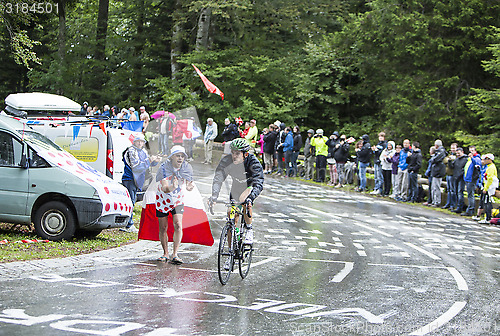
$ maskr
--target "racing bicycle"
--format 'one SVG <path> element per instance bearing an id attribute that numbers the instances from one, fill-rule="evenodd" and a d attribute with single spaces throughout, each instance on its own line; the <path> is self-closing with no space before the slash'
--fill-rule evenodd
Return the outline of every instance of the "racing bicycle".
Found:
<path id="1" fill-rule="evenodd" d="M 221 284 L 224 285 L 228 282 L 230 276 L 233 271 L 236 260 L 238 261 L 239 274 L 243 280 L 249 273 L 253 251 L 253 245 L 246 244 L 244 243 L 248 229 L 246 227 L 245 217 L 243 211 L 243 206 L 232 199 L 230 202 L 216 202 L 225 204 L 228 209 L 228 216 L 226 219 L 226 223 L 222 230 L 218 250 L 218 274 Z M 238 215 L 241 219 L 239 227 L 237 226 L 236 219 Z M 212 204 L 209 211 L 213 214 Z M 247 210 L 246 216 L 251 217 Z"/>

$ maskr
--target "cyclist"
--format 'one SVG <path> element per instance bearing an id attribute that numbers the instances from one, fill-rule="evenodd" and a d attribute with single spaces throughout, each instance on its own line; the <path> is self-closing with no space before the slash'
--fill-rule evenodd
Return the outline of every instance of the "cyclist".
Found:
<path id="1" fill-rule="evenodd" d="M 229 174 L 232 178 L 232 184 L 230 194 L 230 200 L 238 200 L 243 203 L 247 233 L 244 243 L 249 245 L 253 244 L 252 215 L 252 210 L 253 202 L 261 192 L 263 188 L 264 177 L 262 165 L 254 155 L 248 152 L 251 147 L 245 138 L 237 138 L 230 143 L 231 155 L 224 156 L 219 163 L 216 169 L 213 181 L 212 190 L 212 195 L 208 200 L 210 208 L 216 201 L 223 183 Z"/>

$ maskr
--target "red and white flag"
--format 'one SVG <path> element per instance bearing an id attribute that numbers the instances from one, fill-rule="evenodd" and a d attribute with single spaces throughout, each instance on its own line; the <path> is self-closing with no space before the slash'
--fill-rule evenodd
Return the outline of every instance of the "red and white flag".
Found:
<path id="1" fill-rule="evenodd" d="M 209 81 L 202 73 L 194 64 L 192 64 L 198 75 L 199 75 L 208 91 L 210 92 L 218 95 L 221 96 L 222 100 L 224 99 L 224 95 L 222 91 Z"/>
<path id="2" fill-rule="evenodd" d="M 207 215 L 204 209 L 203 200 L 199 191 L 195 185 L 193 190 L 188 191 L 184 188 L 184 211 L 182 223 L 183 231 L 182 243 L 189 243 L 212 246 L 214 242 Z M 159 241 L 159 223 L 156 214 L 156 191 L 160 182 L 155 182 L 150 184 L 144 195 L 138 238 L 145 240 Z M 174 230 L 171 214 L 168 217 L 168 226 L 167 233 L 169 242 L 173 242 L 173 236 Z"/>

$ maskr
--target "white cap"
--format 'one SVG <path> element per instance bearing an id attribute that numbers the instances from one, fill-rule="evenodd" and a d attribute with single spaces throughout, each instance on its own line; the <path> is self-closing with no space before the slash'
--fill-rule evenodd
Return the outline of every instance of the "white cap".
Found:
<path id="1" fill-rule="evenodd" d="M 169 160 L 173 155 L 181 153 L 184 154 L 185 157 L 187 157 L 187 155 L 185 151 L 184 147 L 183 147 L 179 145 L 174 145 L 171 150 L 171 152 L 169 156 L 168 155 Z"/>
<path id="2" fill-rule="evenodd" d="M 324 133 L 323 129 L 317 129 L 316 132 L 316 134 L 322 134 L 320 135 L 324 134 Z"/>
<path id="3" fill-rule="evenodd" d="M 483 154 L 482 159 L 489 159 L 493 161 L 494 161 L 494 155 L 491 153 L 489 153 L 484 155 Z"/>
<path id="4" fill-rule="evenodd" d="M 134 138 L 133 142 L 140 141 L 138 140 L 142 141 L 145 141 L 145 138 L 143 134 L 141 133 L 139 134 L 137 134 Z"/>

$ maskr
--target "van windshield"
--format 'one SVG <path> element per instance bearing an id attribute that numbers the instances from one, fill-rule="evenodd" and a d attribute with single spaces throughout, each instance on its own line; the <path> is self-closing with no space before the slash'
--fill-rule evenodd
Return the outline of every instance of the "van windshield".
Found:
<path id="1" fill-rule="evenodd" d="M 46 150 L 52 150 L 63 151 L 59 146 L 46 137 L 36 132 L 24 130 L 19 130 L 18 132 L 22 135 L 24 132 L 24 140 L 28 143 L 30 144 Z"/>

